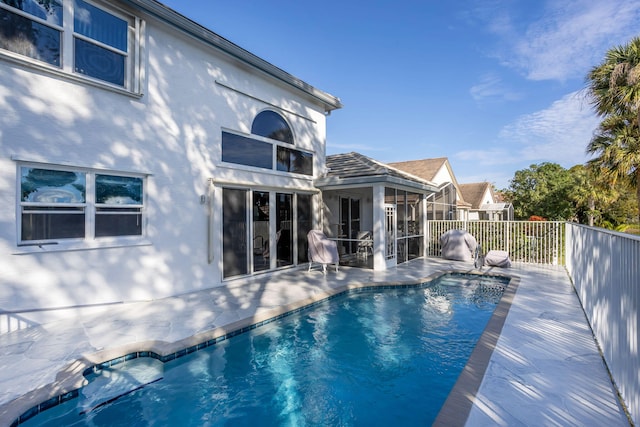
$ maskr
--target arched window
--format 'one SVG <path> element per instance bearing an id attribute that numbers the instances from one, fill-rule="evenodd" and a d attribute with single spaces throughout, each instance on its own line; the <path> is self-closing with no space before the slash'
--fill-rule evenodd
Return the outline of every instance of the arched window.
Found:
<path id="1" fill-rule="evenodd" d="M 255 118 L 252 124 L 251 133 L 257 135 L 272 139 L 291 144 L 294 143 L 291 129 L 285 119 L 276 112 L 265 110 L 258 114 Z"/>

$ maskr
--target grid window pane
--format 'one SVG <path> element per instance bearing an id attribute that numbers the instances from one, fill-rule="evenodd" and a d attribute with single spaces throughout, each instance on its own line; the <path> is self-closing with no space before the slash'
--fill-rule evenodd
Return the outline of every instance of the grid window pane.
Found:
<path id="1" fill-rule="evenodd" d="M 46 21 L 53 25 L 62 26 L 63 18 L 63 13 L 62 0 L 49 0 L 45 1 L 41 0 L 0 0 L 0 2 L 23 11 L 29 14 Z"/>
<path id="2" fill-rule="evenodd" d="M 142 178 L 134 177 L 129 177 L 109 175 L 96 175 L 96 203 L 101 204 L 133 205 L 142 204 L 143 184 Z"/>
<path id="3" fill-rule="evenodd" d="M 61 37 L 60 31 L 37 22 L 4 9 L 0 9 L 0 48 L 44 62 L 60 68 Z"/>
<path id="4" fill-rule="evenodd" d="M 105 81 L 120 86 L 124 86 L 125 82 L 125 57 L 118 53 L 114 52 L 80 39 L 75 39 L 75 71 L 79 73 Z"/>
<path id="5" fill-rule="evenodd" d="M 95 237 L 115 236 L 142 235 L 142 213 L 140 208 L 123 209 L 113 208 L 97 208 L 95 220 Z"/>
<path id="6" fill-rule="evenodd" d="M 29 208 L 25 207 L 22 212 L 21 231 L 22 241 L 57 239 L 72 238 L 85 238 L 85 214 L 83 208 Z"/>
<path id="7" fill-rule="evenodd" d="M 127 41 L 128 23 L 124 20 L 81 0 L 76 0 L 74 14 L 74 31 L 77 33 L 124 52 L 127 52 Z"/>
<path id="8" fill-rule="evenodd" d="M 84 203 L 86 199 L 86 174 L 81 172 L 54 170 L 35 168 L 21 168 L 21 201 L 26 202 L 33 202 L 46 204 L 59 203 Z"/>
<path id="9" fill-rule="evenodd" d="M 285 147 L 278 146 L 277 151 L 277 170 L 287 172 L 298 173 L 313 176 L 313 154 Z"/>

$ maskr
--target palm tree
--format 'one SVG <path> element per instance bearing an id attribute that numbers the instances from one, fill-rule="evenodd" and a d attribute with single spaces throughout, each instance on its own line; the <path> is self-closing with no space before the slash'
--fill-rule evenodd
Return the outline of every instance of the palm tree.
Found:
<path id="1" fill-rule="evenodd" d="M 588 94 L 597 114 L 605 118 L 589 145 L 586 152 L 598 155 L 591 163 L 601 166 L 611 180 L 626 179 L 636 188 L 638 207 L 638 214 L 640 219 L 640 114 L 640 37 L 635 37 L 628 44 L 612 48 L 606 53 L 604 61 L 591 69 L 588 75 Z"/>
<path id="2" fill-rule="evenodd" d="M 638 214 L 640 218 L 640 131 L 637 118 L 629 116 L 625 117 L 614 114 L 606 117 L 599 126 L 587 148 L 587 152 L 598 156 L 589 161 L 589 164 L 602 172 L 602 177 L 608 182 L 615 184 L 619 180 L 628 182 L 635 189 L 638 206 Z"/>

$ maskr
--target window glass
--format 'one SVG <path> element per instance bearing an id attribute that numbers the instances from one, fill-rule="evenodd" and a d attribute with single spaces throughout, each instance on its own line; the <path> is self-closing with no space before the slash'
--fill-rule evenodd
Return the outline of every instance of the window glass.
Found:
<path id="1" fill-rule="evenodd" d="M 223 226 L 223 277 L 228 277 L 247 274 L 248 270 L 247 241 L 247 213 L 246 190 L 232 189 L 224 188 L 223 193 L 222 220 Z"/>
<path id="2" fill-rule="evenodd" d="M 106 175 L 98 174 L 95 180 L 96 204 L 95 237 L 135 235 L 142 235 L 142 207 L 130 207 L 134 205 L 142 205 L 143 197 L 143 178 Z M 102 205 L 112 205 L 109 207 L 102 207 Z M 122 205 L 119 208 L 113 205 Z"/>
<path id="3" fill-rule="evenodd" d="M 307 235 L 312 226 L 312 195 L 300 194 L 297 197 L 297 213 L 296 217 L 297 221 L 298 255 L 298 264 L 304 263 L 308 261 L 308 246 Z"/>
<path id="4" fill-rule="evenodd" d="M 74 12 L 74 31 L 77 33 L 124 52 L 127 52 L 127 38 L 128 22 L 81 0 L 76 0 Z"/>
<path id="5" fill-rule="evenodd" d="M 80 39 L 76 39 L 74 44 L 75 48 L 75 71 L 79 73 L 105 81 L 120 86 L 124 86 L 125 82 L 125 56 Z"/>
<path id="6" fill-rule="evenodd" d="M 4 9 L 0 9 L 0 48 L 60 67 L 61 38 L 60 31 L 37 22 Z"/>
<path id="7" fill-rule="evenodd" d="M 277 218 L 276 227 L 277 231 L 276 235 L 277 257 L 277 266 L 279 267 L 293 264 L 293 245 L 292 208 L 293 194 L 276 193 L 276 206 Z"/>
<path id="8" fill-rule="evenodd" d="M 42 207 L 26 206 L 22 208 L 21 227 L 21 237 L 23 241 L 56 239 L 75 238 L 85 238 L 85 212 L 84 208 L 78 207 L 60 207 L 46 206 Z"/>
<path id="9" fill-rule="evenodd" d="M 83 205 L 86 200 L 86 173 L 79 172 L 33 168 L 21 168 L 21 240 L 25 241 L 70 238 L 83 238 L 85 234 L 85 209 Z"/>
<path id="10" fill-rule="evenodd" d="M 285 147 L 279 146 L 277 148 L 277 170 L 281 171 L 304 174 L 307 175 L 313 175 L 313 154 Z"/>
<path id="11" fill-rule="evenodd" d="M 256 116 L 252 124 L 251 133 L 257 135 L 283 142 L 293 144 L 293 134 L 287 122 L 279 114 L 272 111 L 263 111 Z"/>
<path id="12" fill-rule="evenodd" d="M 268 169 L 273 169 L 272 152 L 272 145 L 263 141 L 259 141 L 226 132 L 222 132 L 222 161 L 232 163 Z"/>
<path id="13" fill-rule="evenodd" d="M 269 237 L 270 233 L 269 206 L 269 192 L 255 191 L 253 193 L 253 267 L 254 271 L 262 271 L 270 268 L 270 241 Z"/>
<path id="14" fill-rule="evenodd" d="M 79 73 L 121 86 L 125 86 L 126 53 L 128 49 L 128 22 L 81 0 L 76 0 L 74 14 L 74 32 L 86 38 L 76 37 L 74 43 L 74 70 Z M 116 50 L 111 50 L 103 46 L 98 45 L 97 42 L 110 47 Z"/>
<path id="15" fill-rule="evenodd" d="M 99 173 L 96 177 L 96 204 L 124 205 L 142 204 L 143 184 L 142 178 L 134 177 L 117 176 L 109 175 L 101 175 Z"/>
<path id="16" fill-rule="evenodd" d="M 46 21 L 50 24 L 60 26 L 62 25 L 63 15 L 62 0 L 0 0 L 0 2 L 23 11 L 29 14 Z"/>
<path id="17" fill-rule="evenodd" d="M 142 235 L 142 212 L 141 208 L 101 208 L 96 208 L 95 227 L 95 237 L 118 236 L 137 236 Z"/>
<path id="18" fill-rule="evenodd" d="M 36 168 L 22 168 L 21 177 L 21 201 L 52 204 L 55 203 L 84 203 L 86 200 L 86 174 L 81 172 L 42 169 Z"/>

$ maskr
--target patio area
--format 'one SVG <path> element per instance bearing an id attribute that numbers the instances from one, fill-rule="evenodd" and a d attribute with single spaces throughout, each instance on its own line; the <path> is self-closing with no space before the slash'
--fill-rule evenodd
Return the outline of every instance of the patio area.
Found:
<path id="1" fill-rule="evenodd" d="M 319 270 L 293 269 L 273 274 L 231 281 L 221 287 L 160 300 L 111 306 L 103 313 L 33 327 L 0 336 L 0 424 L 9 425 L 27 410 L 50 398 L 82 386 L 82 373 L 88 367 L 136 351 L 153 351 L 162 355 L 168 355 L 321 299 L 349 288 L 379 284 L 417 283 L 450 271 L 475 272 L 469 263 L 450 261 L 439 258 L 415 259 L 384 272 L 340 266 L 339 273 L 330 268 L 326 276 Z M 498 336 L 494 336 L 495 348 L 488 354 L 480 384 L 473 385 L 475 397 L 462 394 L 464 401 L 452 402 L 457 418 L 450 418 L 448 425 L 592 425 L 625 426 L 630 424 L 620 403 L 588 323 L 564 267 L 539 266 L 516 263 L 512 269 L 482 269 L 483 273 L 506 274 L 517 278 L 518 285 Z"/>

